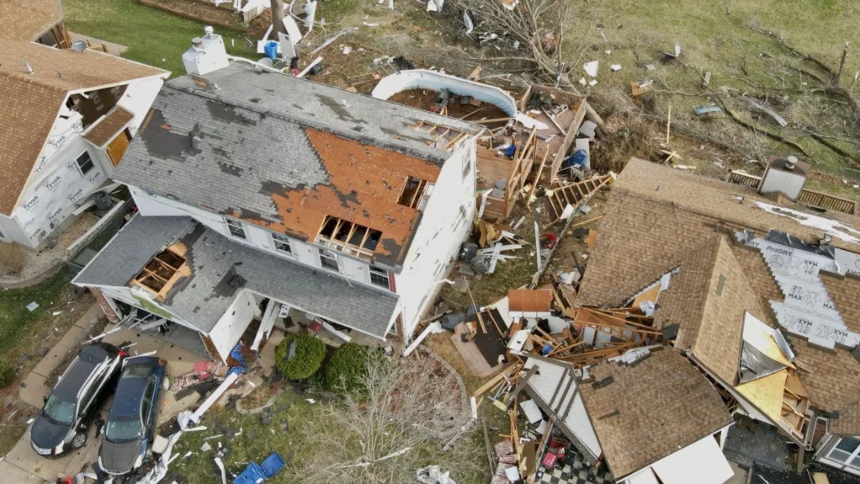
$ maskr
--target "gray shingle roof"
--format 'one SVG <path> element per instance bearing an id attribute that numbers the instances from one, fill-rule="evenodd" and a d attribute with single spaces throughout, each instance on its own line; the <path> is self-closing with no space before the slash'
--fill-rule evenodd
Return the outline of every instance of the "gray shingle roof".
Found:
<path id="1" fill-rule="evenodd" d="M 407 127 L 423 121 L 474 134 L 483 129 L 473 124 L 306 80 L 269 72 L 259 72 L 252 67 L 233 62 L 230 66 L 207 75 L 208 80 L 218 85 L 218 90 L 204 90 L 188 76 L 174 79 L 165 85 L 153 104 L 152 116 L 132 142 L 115 173 L 114 179 L 163 196 L 169 196 L 192 206 L 208 206 L 220 213 L 245 212 L 276 220 L 279 214 L 271 197 L 273 192 L 329 184 L 328 173 L 304 132 L 304 128 L 315 128 L 345 138 L 441 164 L 450 157 L 450 153 L 426 144 L 429 135 Z"/>
<path id="2" fill-rule="evenodd" d="M 176 315 L 204 332 L 209 332 L 244 288 L 289 304 L 298 309 L 316 314 L 331 321 L 380 337 L 384 337 L 397 305 L 398 298 L 395 294 L 360 284 L 347 282 L 344 278 L 291 261 L 232 241 L 218 233 L 186 217 L 138 217 L 129 222 L 117 238 L 109 244 L 73 282 L 83 285 L 125 285 L 140 269 L 132 273 L 121 266 L 133 256 L 141 260 L 145 251 L 147 261 L 164 247 L 178 240 L 187 246 L 186 259 L 191 268 L 191 276 L 175 285 L 162 305 Z M 183 236 L 176 238 L 150 228 L 166 220 L 185 220 L 186 228 Z M 114 279 L 108 270 L 118 270 L 132 275 Z M 151 240 L 125 243 L 131 236 Z M 122 284 L 105 284 L 107 280 L 115 281 L 125 279 Z"/>
<path id="3" fill-rule="evenodd" d="M 197 223 L 190 217 L 138 217 L 123 227 L 120 231 L 104 248 L 100 254 L 95 258 L 78 274 L 73 283 L 82 285 L 125 286 L 132 280 L 155 255 L 192 230 Z"/>

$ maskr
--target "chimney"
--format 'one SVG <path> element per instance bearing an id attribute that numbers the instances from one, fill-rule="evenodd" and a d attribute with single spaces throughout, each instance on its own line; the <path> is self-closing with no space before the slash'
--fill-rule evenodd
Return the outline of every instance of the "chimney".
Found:
<path id="1" fill-rule="evenodd" d="M 798 199 L 804 187 L 809 169 L 809 165 L 804 163 L 800 163 L 797 158 L 792 155 L 787 158 L 771 158 L 766 169 L 759 186 L 759 193 L 764 194 L 781 193 L 793 201 Z"/>
<path id="2" fill-rule="evenodd" d="M 228 66 L 229 62 L 222 36 L 214 33 L 214 29 L 208 25 L 204 30 L 205 36 L 192 38 L 192 45 L 182 56 L 184 65 L 188 75 L 193 75 L 202 76 Z"/>

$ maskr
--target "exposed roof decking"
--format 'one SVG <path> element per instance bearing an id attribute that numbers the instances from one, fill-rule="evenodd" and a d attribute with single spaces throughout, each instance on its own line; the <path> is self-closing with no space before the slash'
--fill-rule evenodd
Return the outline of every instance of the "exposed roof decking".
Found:
<path id="1" fill-rule="evenodd" d="M 372 261 L 398 271 L 422 214 L 417 209 L 398 204 L 398 199 L 410 176 L 434 184 L 439 176 L 441 165 L 453 154 L 425 144 L 426 136 L 409 127 L 424 119 L 474 134 L 481 128 L 418 110 L 273 73 L 260 74 L 250 67 L 235 63 L 206 77 L 220 86 L 219 91 L 203 91 L 188 77 L 170 81 L 156 99 L 151 116 L 125 154 L 115 179 L 205 210 L 238 218 L 305 241 L 314 241 L 328 216 L 381 232 L 380 241 L 373 250 Z"/>

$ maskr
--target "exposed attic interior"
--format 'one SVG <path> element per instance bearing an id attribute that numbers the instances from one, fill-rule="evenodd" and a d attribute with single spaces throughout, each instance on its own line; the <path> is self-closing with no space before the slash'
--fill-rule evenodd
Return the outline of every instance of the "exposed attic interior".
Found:
<path id="1" fill-rule="evenodd" d="M 367 260 L 370 260 L 380 240 L 382 232 L 332 216 L 326 216 L 321 229 L 316 238 L 316 243 L 320 244 L 332 249 Z"/>
<path id="2" fill-rule="evenodd" d="M 422 179 L 410 176 L 407 179 L 400 196 L 398 200 L 398 204 L 419 210 L 423 210 L 433 190 L 434 184 Z"/>
<path id="3" fill-rule="evenodd" d="M 426 134 L 430 139 L 424 142 L 428 145 L 444 151 L 453 151 L 460 146 L 463 140 L 467 137 L 468 133 L 457 130 L 449 127 L 441 126 L 427 122 L 420 121 L 415 125 L 409 126 L 409 128 Z M 443 111 L 441 114 L 445 114 Z"/>
<path id="4" fill-rule="evenodd" d="M 166 295 L 177 282 L 190 274 L 190 269 L 186 262 L 186 246 L 181 243 L 176 243 L 154 256 L 133 280 L 131 285 L 145 289 L 154 294 L 154 298 L 159 301 L 163 301 Z"/>
<path id="5" fill-rule="evenodd" d="M 82 118 L 83 129 L 85 130 L 91 125 L 110 112 L 125 93 L 127 85 L 121 85 L 83 93 L 70 95 L 65 105 L 69 108 L 81 114 Z"/>
<path id="6" fill-rule="evenodd" d="M 39 38 L 35 39 L 35 42 L 44 45 L 61 49 L 66 49 L 70 47 L 71 42 L 68 34 L 62 22 L 60 22 L 44 32 Z"/>

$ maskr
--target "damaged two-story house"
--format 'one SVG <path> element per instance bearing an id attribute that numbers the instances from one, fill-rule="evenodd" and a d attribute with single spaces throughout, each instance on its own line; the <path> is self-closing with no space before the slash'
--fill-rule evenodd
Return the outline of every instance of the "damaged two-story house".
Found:
<path id="1" fill-rule="evenodd" d="M 775 427 L 786 442 L 792 442 L 814 454 L 815 460 L 860 476 L 860 296 L 860 225 L 854 202 L 803 189 L 806 169 L 792 160 L 772 160 L 762 179 L 745 175 L 738 185 L 694 175 L 635 158 L 621 171 L 597 230 L 597 238 L 578 296 L 579 305 L 597 307 L 627 307 L 637 296 L 652 292 L 653 301 L 642 310 L 653 311 L 655 328 L 718 389 L 729 411 Z M 696 410 L 696 403 L 689 403 L 687 411 Z"/>
<path id="2" fill-rule="evenodd" d="M 13 6 L 7 4 L 0 16 L 0 36 L 5 46 L 0 55 L 0 147 L 0 241 L 38 250 L 47 245 L 91 203 L 91 196 L 110 182 L 114 170 L 169 72 L 89 49 L 86 43 L 72 43 L 63 25 L 60 2 L 56 0 L 30 0 Z"/>
<path id="3" fill-rule="evenodd" d="M 392 334 L 409 337 L 431 301 L 472 224 L 475 210 L 475 140 L 482 127 L 272 71 L 240 59 L 228 59 L 220 36 L 210 33 L 196 41 L 184 58 L 191 75 L 167 81 L 114 177 L 129 186 L 139 212 L 73 281 L 100 294 L 107 312 L 123 316 L 136 307 L 199 332 L 212 357 L 225 358 L 254 319 L 270 325 L 272 319 L 318 323 L 380 339 Z"/>

